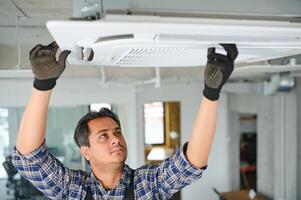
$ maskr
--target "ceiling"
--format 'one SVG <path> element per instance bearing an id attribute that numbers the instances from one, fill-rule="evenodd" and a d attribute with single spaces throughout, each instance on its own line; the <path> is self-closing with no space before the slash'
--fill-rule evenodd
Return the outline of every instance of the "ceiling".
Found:
<path id="1" fill-rule="evenodd" d="M 30 65 L 28 59 L 28 54 L 31 48 L 39 43 L 44 44 L 48 44 L 53 40 L 45 25 L 48 20 L 66 20 L 75 15 L 76 8 L 72 7 L 79 4 L 79 0 L 13 0 L 0 0 L 0 78 L 22 78 L 30 76 L 29 73 Z M 251 6 L 247 0 L 243 1 L 239 0 L 229 0 L 221 5 L 220 0 L 164 0 L 154 0 L 150 1 L 144 0 L 104 0 L 103 2 L 106 13 L 114 14 L 151 15 L 189 17 L 224 18 L 238 19 L 290 21 L 294 23 L 300 23 L 301 11 L 301 1 L 293 0 L 284 1 L 280 0 L 268 1 L 270 0 L 257 0 L 253 1 Z M 155 68 L 121 68 L 117 67 L 107 68 L 103 68 L 95 66 L 73 66 L 68 66 L 64 75 L 66 77 L 98 77 L 105 76 L 107 81 L 143 81 L 151 79 L 157 74 Z M 294 74 L 298 75 L 301 71 L 301 60 L 300 55 L 293 56 L 264 62 L 252 63 L 250 67 L 245 64 L 236 66 L 236 70 L 233 77 L 241 79 L 256 80 L 269 77 L 269 74 L 285 71 L 290 71 Z M 201 79 L 203 72 L 203 67 L 187 67 L 183 68 L 160 68 L 160 79 L 186 80 Z"/>

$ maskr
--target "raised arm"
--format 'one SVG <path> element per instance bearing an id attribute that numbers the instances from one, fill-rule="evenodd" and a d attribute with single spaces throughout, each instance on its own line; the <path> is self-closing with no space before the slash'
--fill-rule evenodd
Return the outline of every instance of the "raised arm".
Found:
<path id="1" fill-rule="evenodd" d="M 210 151 L 213 141 L 215 133 L 216 126 L 217 110 L 217 100 L 219 99 L 219 95 L 222 88 L 230 76 L 234 68 L 234 61 L 238 54 L 238 52 L 235 44 L 220 44 L 227 51 L 227 55 L 215 53 L 215 49 L 213 48 L 208 49 L 208 61 L 205 70 L 204 78 L 205 80 L 205 87 L 203 91 L 204 96 L 201 103 L 199 110 L 197 114 L 189 141 L 186 153 L 187 159 L 195 166 L 199 168 L 206 166 L 207 164 Z"/>
<path id="2" fill-rule="evenodd" d="M 22 154 L 26 154 L 30 153 L 35 149 L 39 147 L 43 142 L 45 137 L 45 133 L 47 116 L 48 107 L 51 91 L 52 90 L 46 91 L 40 91 L 34 88 L 33 87 L 32 94 L 23 114 L 19 129 L 16 146 L 17 150 Z"/>
<path id="3" fill-rule="evenodd" d="M 30 53 L 30 59 L 33 71 L 35 78 L 33 86 L 32 94 L 26 107 L 20 125 L 16 146 L 17 150 L 22 154 L 26 154 L 31 152 L 37 148 L 43 143 L 45 136 L 46 125 L 49 102 L 51 93 L 51 89 L 54 87 L 59 76 L 61 75 L 65 68 L 65 62 L 66 58 L 70 52 L 68 51 L 64 51 L 60 54 L 58 63 L 56 60 L 55 56 L 58 48 L 57 44 L 54 42 L 46 46 L 38 45 L 33 48 Z"/>

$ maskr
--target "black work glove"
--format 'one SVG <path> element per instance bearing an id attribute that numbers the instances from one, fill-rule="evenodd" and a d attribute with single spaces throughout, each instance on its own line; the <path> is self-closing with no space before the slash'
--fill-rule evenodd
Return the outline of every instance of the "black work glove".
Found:
<path id="1" fill-rule="evenodd" d="M 65 63 L 66 59 L 70 52 L 66 50 L 62 52 L 61 53 L 57 62 L 55 56 L 58 49 L 59 48 L 56 42 L 53 42 L 47 46 L 44 46 L 40 44 L 36 45 L 30 52 L 30 60 L 32 68 L 33 73 L 35 77 L 34 82 L 33 84 L 36 89 L 44 91 L 52 89 L 56 85 L 56 81 L 63 72 L 65 68 Z"/>
<path id="2" fill-rule="evenodd" d="M 219 44 L 226 50 L 227 54 L 228 55 L 224 55 L 216 53 L 215 52 L 215 48 L 208 48 L 207 62 L 204 75 L 205 87 L 203 91 L 203 95 L 207 98 L 213 101 L 218 100 L 219 98 L 220 93 L 223 86 L 230 76 L 234 68 L 234 61 L 238 55 L 238 51 L 236 45 L 234 44 Z"/>

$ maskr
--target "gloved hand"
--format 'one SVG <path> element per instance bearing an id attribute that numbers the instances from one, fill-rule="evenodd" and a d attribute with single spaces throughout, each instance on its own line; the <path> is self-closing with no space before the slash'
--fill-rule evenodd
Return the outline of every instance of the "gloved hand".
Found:
<path id="1" fill-rule="evenodd" d="M 65 63 L 66 59 L 70 52 L 70 51 L 66 50 L 62 52 L 61 53 L 57 62 L 55 56 L 58 49 L 59 48 L 56 42 L 53 42 L 47 46 L 43 46 L 40 44 L 36 45 L 30 52 L 30 60 L 32 68 L 33 73 L 35 77 L 34 82 L 34 84 L 33 84 L 36 89 L 44 91 L 52 89 L 56 85 L 56 81 L 63 72 L 65 68 Z"/>
<path id="2" fill-rule="evenodd" d="M 223 86 L 230 76 L 234 68 L 234 61 L 238 55 L 238 51 L 236 45 L 234 44 L 219 44 L 226 50 L 227 54 L 228 55 L 224 55 L 216 53 L 215 52 L 215 48 L 208 48 L 207 63 L 204 75 L 205 87 L 203 91 L 203 95 L 207 98 L 213 101 L 218 100 L 219 98 L 220 92 Z"/>

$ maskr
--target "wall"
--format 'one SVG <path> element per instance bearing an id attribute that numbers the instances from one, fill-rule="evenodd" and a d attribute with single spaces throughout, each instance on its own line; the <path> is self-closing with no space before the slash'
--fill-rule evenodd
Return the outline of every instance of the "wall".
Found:
<path id="1" fill-rule="evenodd" d="M 296 91 L 294 90 L 289 93 L 277 93 L 271 96 L 267 96 L 252 94 L 233 94 L 229 95 L 229 108 L 231 112 L 238 113 L 246 113 L 257 114 L 257 165 L 258 169 L 257 174 L 257 190 L 272 199 L 297 199 L 297 177 L 297 122 L 296 118 L 297 114 L 296 109 L 297 104 L 296 99 Z M 234 152 L 229 153 L 231 154 L 238 155 L 234 147 Z M 234 134 L 233 138 L 237 142 L 238 138 Z M 232 158 L 231 162 L 236 162 Z M 231 119 L 235 119 L 235 115 Z M 235 131 L 231 133 L 235 134 Z"/>
<path id="2" fill-rule="evenodd" d="M 297 199 L 296 193 L 297 185 L 297 122 L 296 95 L 295 91 L 287 94 L 284 93 L 277 95 L 277 98 L 275 102 L 275 122 L 274 129 L 275 127 L 274 146 L 275 144 L 274 153 L 274 173 L 275 177 L 274 186 L 274 199 Z"/>
<path id="3" fill-rule="evenodd" d="M 301 80 L 300 76 L 297 80 L 297 89 L 296 87 L 297 93 L 297 130 L 297 144 L 298 149 L 297 164 L 297 192 L 298 194 L 297 199 L 301 199 L 301 144 L 301 122 L 300 124 L 301 118 Z"/>

